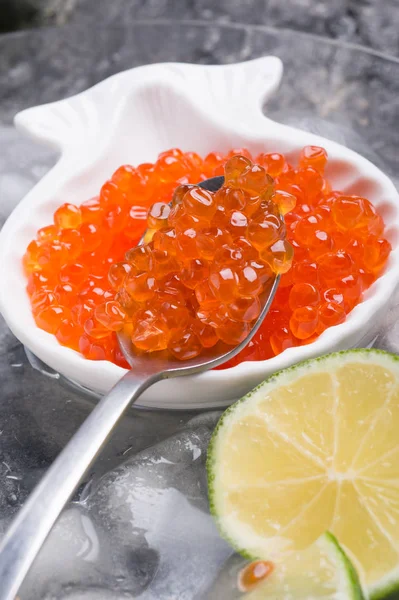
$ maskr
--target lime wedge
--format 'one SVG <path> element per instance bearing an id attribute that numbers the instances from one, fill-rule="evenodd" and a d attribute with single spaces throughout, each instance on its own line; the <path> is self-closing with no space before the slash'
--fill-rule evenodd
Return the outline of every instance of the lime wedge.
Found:
<path id="1" fill-rule="evenodd" d="M 335 535 L 358 571 L 362 585 L 367 586 L 371 598 L 381 598 L 397 587 L 399 556 L 399 357 L 378 350 L 353 350 L 321 357 L 283 371 L 270 378 L 225 412 L 214 433 L 208 452 L 208 473 L 210 506 L 221 532 L 242 555 L 283 564 L 295 553 L 309 548 L 328 530 Z"/>
<path id="2" fill-rule="evenodd" d="M 308 548 L 302 551 L 291 554 L 282 564 L 277 564 L 270 576 L 261 584 L 245 596 L 245 600 L 265 600 L 269 599 L 290 600 L 363 600 L 363 596 L 357 574 L 348 558 L 333 535 L 327 532 Z"/>
<path id="3" fill-rule="evenodd" d="M 219 600 L 223 599 L 236 600 L 319 600 L 364 600 L 357 574 L 348 558 L 334 536 L 327 532 L 308 548 L 302 551 L 292 553 L 284 562 L 275 564 L 270 568 L 270 562 L 263 563 L 259 562 L 250 563 L 238 555 L 233 555 L 225 564 L 212 588 L 206 596 L 206 600 Z"/>

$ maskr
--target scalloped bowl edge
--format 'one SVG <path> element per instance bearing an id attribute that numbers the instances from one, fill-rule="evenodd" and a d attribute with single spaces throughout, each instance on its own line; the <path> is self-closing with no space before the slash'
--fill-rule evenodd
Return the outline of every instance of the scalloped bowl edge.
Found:
<path id="1" fill-rule="evenodd" d="M 268 64 L 269 76 L 267 93 L 260 89 L 256 92 L 257 109 L 252 112 L 250 122 L 240 124 L 227 134 L 240 141 L 246 140 L 249 147 L 267 142 L 295 154 L 301 146 L 310 143 L 326 146 L 332 165 L 346 164 L 351 166 L 346 177 L 350 187 L 369 184 L 375 196 L 373 200 L 386 220 L 393 248 L 386 270 L 366 293 L 362 302 L 355 307 L 343 324 L 330 328 L 311 344 L 289 349 L 266 361 L 245 362 L 227 370 L 210 371 L 197 376 L 161 382 L 145 393 L 140 404 L 150 407 L 181 408 L 209 408 L 226 405 L 240 397 L 271 374 L 295 363 L 333 351 L 367 345 L 371 342 L 399 283 L 399 248 L 397 243 L 399 228 L 399 198 L 394 186 L 387 176 L 371 163 L 351 150 L 318 136 L 273 122 L 263 116 L 261 106 L 264 98 L 275 90 L 281 78 L 281 62 L 273 56 L 224 67 L 231 70 L 244 64 L 243 70 Z M 13 212 L 0 233 L 0 276 L 2 283 L 0 291 L 0 309 L 13 334 L 45 363 L 68 378 L 96 392 L 105 393 L 122 377 L 126 370 L 106 361 L 89 361 L 75 351 L 59 345 L 55 337 L 39 329 L 34 323 L 26 292 L 21 293 L 26 284 L 21 262 L 22 253 L 37 228 L 46 223 L 51 213 L 58 204 L 56 191 L 74 177 L 77 167 L 83 174 L 95 164 L 82 158 L 85 150 L 84 143 L 77 152 L 66 145 L 60 159 L 44 178 L 30 191 Z M 166 81 L 165 68 L 172 67 L 188 73 L 193 65 L 197 73 L 217 69 L 222 72 L 223 67 L 202 67 L 197 65 L 163 64 L 141 67 L 115 75 L 83 93 L 69 99 L 23 111 L 23 117 L 16 116 L 16 122 L 26 132 L 32 131 L 35 138 L 63 147 L 62 140 L 37 127 L 36 122 L 29 128 L 29 111 L 50 109 L 60 114 L 65 107 L 70 111 L 78 99 L 87 101 L 97 89 L 96 98 L 102 97 L 105 90 L 120 85 L 122 89 L 141 71 L 141 75 L 148 70 L 153 81 L 159 68 L 159 80 Z M 226 136 L 229 129 L 223 115 L 212 115 L 212 127 Z M 206 110 L 200 103 L 188 98 L 201 118 L 207 117 Z M 184 89 L 178 89 L 179 97 L 184 98 Z M 86 105 L 86 110 L 93 111 L 93 106 Z M 249 98 L 254 108 L 254 98 Z M 352 173 L 357 170 L 357 178 Z"/>

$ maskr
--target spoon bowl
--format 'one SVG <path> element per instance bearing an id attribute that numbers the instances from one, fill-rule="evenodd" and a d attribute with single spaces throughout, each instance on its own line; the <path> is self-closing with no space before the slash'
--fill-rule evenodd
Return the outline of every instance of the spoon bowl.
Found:
<path id="1" fill-rule="evenodd" d="M 232 348 L 220 342 L 211 348 L 203 349 L 200 355 L 192 359 L 180 361 L 171 357 L 165 358 L 163 353 L 155 353 L 140 355 L 135 352 L 130 338 L 122 331 L 117 333 L 118 343 L 127 361 L 131 367 L 139 372 L 146 372 L 149 360 L 152 365 L 156 363 L 158 371 L 168 372 L 169 376 L 165 378 L 197 374 L 221 365 L 238 354 L 249 342 L 257 332 L 272 304 L 281 276 L 277 275 L 272 281 L 270 286 L 266 286 L 260 297 L 262 309 L 249 334 L 238 346 Z M 211 192 L 215 192 L 221 188 L 224 183 L 224 176 L 218 176 L 199 182 L 198 186 Z M 142 245 L 146 236 L 145 231 L 138 245 Z"/>

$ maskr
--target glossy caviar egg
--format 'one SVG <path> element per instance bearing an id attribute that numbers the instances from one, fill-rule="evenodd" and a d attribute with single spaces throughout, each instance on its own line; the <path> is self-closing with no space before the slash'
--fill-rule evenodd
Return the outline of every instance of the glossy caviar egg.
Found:
<path id="1" fill-rule="evenodd" d="M 161 202 L 157 202 L 153 204 L 148 212 L 147 219 L 147 224 L 148 228 L 156 230 L 161 229 L 167 225 L 169 215 L 171 210 L 169 204 Z"/>
<path id="2" fill-rule="evenodd" d="M 290 328 L 294 336 L 298 339 L 304 340 L 313 335 L 316 331 L 319 319 L 318 309 L 314 306 L 302 306 L 295 309 L 292 313 L 290 320 Z"/>
<path id="3" fill-rule="evenodd" d="M 82 221 L 82 217 L 80 208 L 72 204 L 66 203 L 61 206 L 55 211 L 54 216 L 54 223 L 57 228 L 62 229 L 75 229 L 80 226 Z"/>
<path id="4" fill-rule="evenodd" d="M 323 174 L 327 161 L 327 152 L 323 148 L 316 146 L 306 146 L 301 152 L 299 162 L 299 167 L 311 167 Z"/>
<path id="5" fill-rule="evenodd" d="M 320 295 L 318 289 L 313 285 L 309 283 L 297 283 L 291 288 L 289 296 L 289 303 L 290 309 L 294 311 L 297 308 L 305 306 L 317 306 L 320 301 Z"/>
<path id="6" fill-rule="evenodd" d="M 257 162 L 265 168 L 268 174 L 274 178 L 279 176 L 288 166 L 285 158 L 283 154 L 277 153 L 261 153 L 257 158 Z"/>
<path id="7" fill-rule="evenodd" d="M 126 368 L 127 364 L 118 347 L 116 332 L 125 329 L 139 352 L 163 351 L 180 360 L 193 358 L 218 343 L 234 345 L 244 339 L 261 310 L 260 294 L 269 289 L 277 273 L 282 277 L 272 307 L 251 343 L 226 366 L 232 366 L 244 360 L 264 360 L 289 348 L 311 342 L 328 329 L 341 323 L 384 269 L 392 247 L 384 234 L 384 221 L 367 198 L 335 191 L 326 177 L 328 158 L 324 148 L 309 146 L 303 148 L 294 165 L 283 154 L 267 150 L 254 158 L 246 148 L 236 148 L 226 154 L 212 152 L 205 157 L 175 148 L 162 153 L 154 164 L 122 165 L 93 197 L 80 204 L 65 203 L 55 211 L 53 223 L 42 227 L 27 248 L 23 260 L 32 312 L 38 326 L 90 360 L 108 360 Z M 200 188 L 194 183 L 220 174 L 225 174 L 225 185 L 216 194 Z M 137 243 L 146 230 L 145 245 L 137 247 Z"/>
<path id="8" fill-rule="evenodd" d="M 187 214 L 207 221 L 211 221 L 217 209 L 216 199 L 212 193 L 196 186 L 193 186 L 183 197 L 182 204 Z"/>

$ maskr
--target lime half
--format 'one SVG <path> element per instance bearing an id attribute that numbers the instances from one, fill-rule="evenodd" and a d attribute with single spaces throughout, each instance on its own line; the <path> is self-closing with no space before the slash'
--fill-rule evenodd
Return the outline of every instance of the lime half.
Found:
<path id="1" fill-rule="evenodd" d="M 376 350 L 354 350 L 329 355 L 285 370 L 270 378 L 225 412 L 214 433 L 208 452 L 208 475 L 211 510 L 222 533 L 242 555 L 283 564 L 293 555 L 310 547 L 328 530 L 334 534 L 357 569 L 362 583 L 373 598 L 381 598 L 397 587 L 399 556 L 399 360 L 396 356 Z"/>

